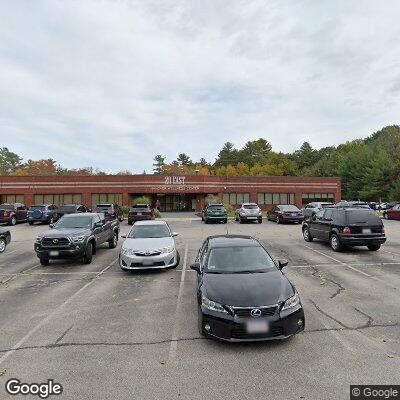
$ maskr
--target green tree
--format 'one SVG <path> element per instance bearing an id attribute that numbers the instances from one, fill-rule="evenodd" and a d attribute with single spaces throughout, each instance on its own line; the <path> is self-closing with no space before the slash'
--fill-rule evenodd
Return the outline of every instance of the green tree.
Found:
<path id="1" fill-rule="evenodd" d="M 22 166 L 21 162 L 22 160 L 23 159 L 16 154 L 10 151 L 9 151 L 7 147 L 3 147 L 1 148 L 0 149 L 0 175 L 8 175 L 16 170 Z"/>
<path id="2" fill-rule="evenodd" d="M 192 165 L 192 161 L 190 160 L 189 156 L 184 153 L 182 153 L 178 155 L 177 160 L 176 160 L 179 166 L 190 166 Z"/>
<path id="3" fill-rule="evenodd" d="M 271 152 L 272 148 L 268 141 L 262 138 L 252 141 L 248 141 L 243 148 L 239 151 L 240 161 L 245 163 L 251 167 L 257 164 L 261 164 L 265 163 L 267 156 Z"/>
<path id="4" fill-rule="evenodd" d="M 229 165 L 235 165 L 240 161 L 239 158 L 239 154 L 238 150 L 235 149 L 233 144 L 230 142 L 226 142 L 223 146 L 221 150 L 218 154 L 217 158 L 214 164 L 215 167 L 226 167 Z"/>
<path id="5" fill-rule="evenodd" d="M 153 170 L 154 174 L 159 175 L 162 173 L 162 169 L 165 164 L 165 157 L 163 157 L 163 156 L 159 154 L 155 156 L 153 160 L 154 161 L 153 166 Z"/>
<path id="6" fill-rule="evenodd" d="M 299 168 L 302 169 L 312 166 L 317 160 L 318 158 L 318 151 L 314 149 L 313 148 L 308 142 L 304 142 L 300 148 L 300 149 L 295 151 L 293 154 Z"/>

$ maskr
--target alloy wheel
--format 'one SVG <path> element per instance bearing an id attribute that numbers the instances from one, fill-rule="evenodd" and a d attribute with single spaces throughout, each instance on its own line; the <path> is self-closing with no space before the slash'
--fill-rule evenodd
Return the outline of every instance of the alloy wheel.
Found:
<path id="1" fill-rule="evenodd" d="M 4 252 L 6 247 L 6 243 L 5 243 L 4 239 L 0 239 L 0 253 L 3 253 Z"/>

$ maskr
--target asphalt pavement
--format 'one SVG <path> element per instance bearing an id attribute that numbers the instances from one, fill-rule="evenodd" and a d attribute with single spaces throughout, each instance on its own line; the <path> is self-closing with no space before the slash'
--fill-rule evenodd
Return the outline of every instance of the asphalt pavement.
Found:
<path id="1" fill-rule="evenodd" d="M 41 266 L 33 250 L 34 238 L 48 226 L 21 224 L 11 228 L 13 241 L 0 258 L 0 399 L 19 398 L 6 394 L 4 386 L 8 379 L 17 378 L 24 382 L 42 382 L 53 379 L 64 387 L 61 398 L 74 399 L 349 399 L 349 384 L 398 384 L 400 367 L 400 221 L 384 221 L 388 242 L 376 253 L 361 247 L 335 254 L 327 244 L 319 242 L 306 243 L 302 238 L 300 225 L 279 225 L 266 221 L 262 224 L 202 224 L 200 220 L 170 219 L 171 229 L 179 233 L 176 242 L 181 255 L 181 264 L 174 270 L 129 273 L 119 269 L 117 259 L 122 240 L 116 249 L 100 248 L 90 265 L 68 261 L 53 262 L 48 266 Z M 198 334 L 195 297 L 196 287 L 196 273 L 188 268 L 203 241 L 208 235 L 228 233 L 252 235 L 261 240 L 275 259 L 287 258 L 290 262 L 284 271 L 300 293 L 306 316 L 306 328 L 304 332 L 284 342 L 228 344 L 205 339 Z M 122 234 L 130 229 L 125 220 L 121 226 Z"/>

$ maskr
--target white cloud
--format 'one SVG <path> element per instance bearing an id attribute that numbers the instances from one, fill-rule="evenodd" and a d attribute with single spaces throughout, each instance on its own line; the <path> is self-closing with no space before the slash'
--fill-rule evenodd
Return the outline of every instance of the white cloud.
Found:
<path id="1" fill-rule="evenodd" d="M 369 134 L 387 124 L 398 123 L 400 83 L 400 27 L 397 20 L 400 4 L 396 1 L 334 2 L 193 0 L 189 1 L 102 1 L 38 2 L 7 0 L 0 5 L 0 141 L 26 158 L 54 158 L 67 167 L 93 166 L 112 172 L 128 168 L 136 172 L 151 170 L 152 157 L 159 152 L 172 161 L 182 150 L 195 159 L 202 157 L 213 160 L 223 143 L 230 140 L 240 147 L 248 140 L 264 137 L 271 142 L 275 150 L 293 151 L 306 139 L 318 148 Z"/>

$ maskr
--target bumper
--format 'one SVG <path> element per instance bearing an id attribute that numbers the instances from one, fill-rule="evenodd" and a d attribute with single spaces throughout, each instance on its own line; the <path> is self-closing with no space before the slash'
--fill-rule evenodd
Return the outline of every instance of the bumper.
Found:
<path id="1" fill-rule="evenodd" d="M 303 222 L 304 218 L 303 216 L 295 217 L 287 217 L 283 216 L 282 218 L 281 216 L 281 220 L 284 222 Z"/>
<path id="2" fill-rule="evenodd" d="M 250 319 L 239 318 L 228 315 L 225 316 L 218 313 L 206 310 L 202 307 L 200 311 L 200 322 L 202 331 L 205 336 L 211 338 L 229 342 L 269 341 L 270 340 L 284 340 L 304 330 L 305 323 L 304 312 L 301 306 L 296 311 L 282 318 L 278 316 L 273 317 L 259 318 L 256 320 L 267 320 L 269 327 L 268 332 L 265 333 L 251 334 L 247 332 L 246 323 Z M 208 332 L 203 328 L 207 324 L 211 327 Z M 301 325 L 298 324 L 301 320 Z M 254 321 L 253 317 L 251 320 Z"/>
<path id="3" fill-rule="evenodd" d="M 11 218 L 0 218 L 0 223 L 7 223 L 7 224 L 11 223 Z"/>
<path id="4" fill-rule="evenodd" d="M 128 270 L 134 270 L 157 269 L 162 269 L 169 268 L 177 266 L 178 262 L 178 254 L 176 250 L 172 251 L 174 252 L 162 254 L 154 256 L 146 256 L 126 255 L 120 254 L 119 258 L 119 262 L 121 269 Z"/>
<path id="5" fill-rule="evenodd" d="M 228 218 L 227 215 L 206 215 L 205 219 L 206 218 L 208 220 L 219 221 L 223 221 L 227 219 Z"/>
<path id="6" fill-rule="evenodd" d="M 353 246 L 359 246 L 378 245 L 382 244 L 386 242 L 386 237 L 382 236 L 377 236 L 373 237 L 369 236 L 347 236 L 341 235 L 339 239 L 340 239 L 341 243 L 346 245 Z"/>
<path id="7" fill-rule="evenodd" d="M 53 259 L 64 259 L 79 258 L 84 256 L 85 252 L 85 244 L 79 244 L 72 246 L 68 248 L 43 248 L 39 245 L 35 244 L 35 250 L 38 258 Z"/>
<path id="8" fill-rule="evenodd" d="M 243 221 L 255 221 L 260 220 L 262 219 L 262 215 L 239 215 L 239 218 Z"/>
<path id="9" fill-rule="evenodd" d="M 49 222 L 51 220 L 52 216 L 40 217 L 42 218 L 36 218 L 28 216 L 28 222 Z"/>

